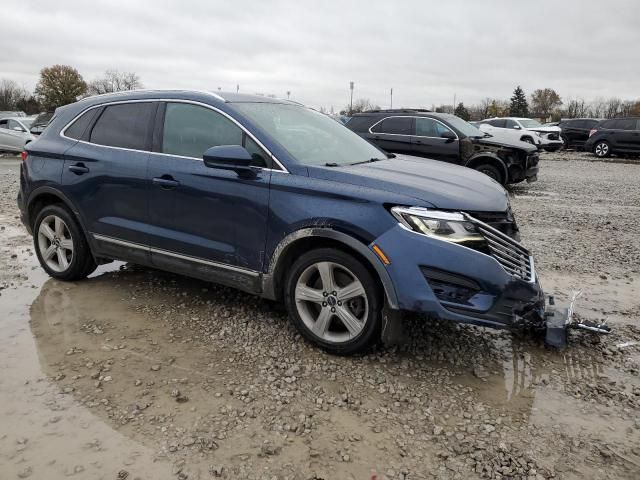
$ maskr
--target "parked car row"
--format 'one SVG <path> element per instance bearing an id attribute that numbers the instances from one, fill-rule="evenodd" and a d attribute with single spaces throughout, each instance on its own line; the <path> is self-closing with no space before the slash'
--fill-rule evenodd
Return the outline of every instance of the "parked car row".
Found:
<path id="1" fill-rule="evenodd" d="M 391 109 L 389 110 L 374 110 L 354 115 L 345 126 L 385 151 L 439 160 L 472 168 L 487 175 L 503 185 L 520 182 L 524 180 L 531 182 L 537 179 L 539 155 L 535 146 L 528 143 L 502 135 L 492 136 L 454 115 L 415 109 Z"/>
<path id="2" fill-rule="evenodd" d="M 524 142 L 502 142 L 454 116 L 417 111 L 380 111 L 354 116 L 346 127 L 322 114 L 290 101 L 232 93 L 185 91 L 134 91 L 88 98 L 57 110 L 54 119 L 39 137 L 24 147 L 18 202 L 25 227 L 33 234 L 36 255 L 43 269 L 54 278 L 70 281 L 86 278 L 98 265 L 118 259 L 225 284 L 266 298 L 285 302 L 292 322 L 306 338 L 329 351 L 344 354 L 360 351 L 378 342 L 391 321 L 383 312 L 412 311 L 447 320 L 501 328 L 527 323 L 542 328 L 545 324 L 545 301 L 531 254 L 521 243 L 506 191 L 491 176 L 505 182 L 536 178 L 538 155 L 536 147 Z M 386 153 L 379 148 L 390 147 L 408 153 L 440 158 L 446 161 Z M 459 165 L 473 166 L 487 175 Z"/>

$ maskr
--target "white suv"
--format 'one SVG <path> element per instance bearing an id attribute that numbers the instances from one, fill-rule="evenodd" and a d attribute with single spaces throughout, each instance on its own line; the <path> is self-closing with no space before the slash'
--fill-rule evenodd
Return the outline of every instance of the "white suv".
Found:
<path id="1" fill-rule="evenodd" d="M 503 129 L 517 130 L 531 133 L 531 138 L 525 135 L 522 136 L 522 140 L 534 144 L 538 144 L 534 136 L 537 135 L 541 138 L 541 147 L 547 151 L 556 151 L 563 147 L 563 142 L 560 136 L 562 128 L 555 126 L 544 126 L 536 120 L 527 118 L 509 117 L 494 118 L 482 120 L 481 123 L 487 124 L 493 127 Z"/>

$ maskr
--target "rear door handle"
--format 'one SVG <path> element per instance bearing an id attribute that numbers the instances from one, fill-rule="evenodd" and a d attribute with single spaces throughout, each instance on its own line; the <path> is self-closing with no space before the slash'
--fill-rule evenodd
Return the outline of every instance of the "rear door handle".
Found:
<path id="1" fill-rule="evenodd" d="M 79 163 L 74 165 L 69 165 L 68 170 L 76 174 L 77 175 L 81 175 L 89 172 L 90 171 L 88 167 L 86 167 L 83 163 Z"/>
<path id="2" fill-rule="evenodd" d="M 164 175 L 161 177 L 155 177 L 152 179 L 152 183 L 157 186 L 163 189 L 167 190 L 174 189 L 180 185 L 180 182 L 177 181 L 172 177 L 168 175 Z"/>

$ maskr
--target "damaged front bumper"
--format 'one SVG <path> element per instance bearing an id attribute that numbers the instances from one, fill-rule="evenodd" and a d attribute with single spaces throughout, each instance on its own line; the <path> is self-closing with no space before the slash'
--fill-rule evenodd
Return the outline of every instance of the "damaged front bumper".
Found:
<path id="1" fill-rule="evenodd" d="M 605 331 L 604 326 L 588 325 L 573 321 L 573 307 L 560 308 L 546 298 L 537 276 L 533 257 L 527 255 L 528 265 L 514 272 L 511 266 L 499 257 L 499 251 L 493 256 L 464 246 L 439 240 L 412 231 L 399 224 L 375 240 L 375 244 L 391 259 L 387 269 L 393 282 L 400 309 L 424 314 L 438 319 L 498 328 L 522 328 L 547 329 L 547 343 L 560 348 L 566 344 L 566 330 L 571 327 Z"/>

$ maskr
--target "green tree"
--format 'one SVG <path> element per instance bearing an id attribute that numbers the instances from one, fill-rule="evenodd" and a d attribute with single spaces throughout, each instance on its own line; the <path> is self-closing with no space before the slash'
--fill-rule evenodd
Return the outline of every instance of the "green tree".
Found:
<path id="1" fill-rule="evenodd" d="M 55 66 L 43 68 L 40 73 L 40 79 L 35 90 L 35 94 L 44 108 L 50 111 L 54 110 L 59 107 L 74 102 L 87 91 L 87 85 L 80 74 L 75 68 L 64 65 L 53 65 Z"/>
<path id="2" fill-rule="evenodd" d="M 466 121 L 470 120 L 470 114 L 468 110 L 467 110 L 462 102 L 460 102 L 456 108 L 454 114 L 459 117 Z"/>
<path id="3" fill-rule="evenodd" d="M 535 90 L 531 97 L 531 107 L 534 114 L 538 117 L 544 119 L 548 118 L 553 111 L 563 103 L 560 96 L 552 89 L 547 88 Z"/>
<path id="4" fill-rule="evenodd" d="M 515 89 L 512 96 L 510 100 L 509 113 L 511 116 L 518 117 L 528 117 L 529 113 L 529 108 L 525 93 L 519 85 Z"/>

